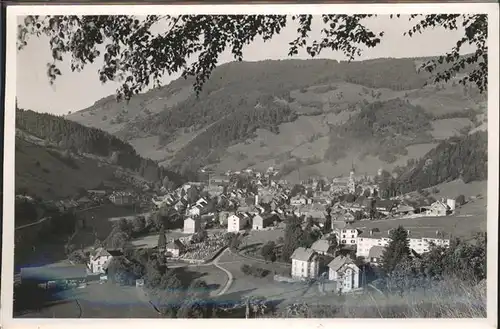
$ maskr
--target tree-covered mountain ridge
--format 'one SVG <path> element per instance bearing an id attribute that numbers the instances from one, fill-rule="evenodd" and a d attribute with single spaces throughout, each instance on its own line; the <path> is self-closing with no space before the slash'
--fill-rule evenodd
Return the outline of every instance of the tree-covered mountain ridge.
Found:
<path id="1" fill-rule="evenodd" d="M 346 63 L 333 60 L 288 60 L 252 62 L 236 62 L 219 65 L 197 99 L 192 90 L 192 80 L 178 79 L 166 86 L 133 97 L 129 103 L 123 102 L 117 103 L 112 96 L 101 100 L 91 107 L 67 116 L 71 120 L 102 129 L 130 142 L 139 153 L 181 171 L 194 170 L 211 163 L 221 170 L 271 166 L 286 167 L 292 176 L 297 176 L 297 169 L 302 168 L 302 175 L 308 176 L 317 174 L 334 175 L 345 172 L 353 161 L 367 171 L 376 171 L 380 166 L 389 169 L 403 164 L 410 158 L 419 158 L 441 141 L 454 135 L 461 135 L 484 124 L 486 95 L 480 94 L 475 88 L 459 85 L 454 79 L 445 84 L 429 84 L 429 74 L 416 72 L 423 58 L 390 58 Z"/>
<path id="2" fill-rule="evenodd" d="M 184 180 L 182 176 L 159 165 L 154 161 L 140 156 L 131 145 L 110 134 L 99 129 L 87 127 L 59 116 L 22 109 L 16 109 L 16 191 L 20 193 L 55 199 L 74 195 L 76 191 L 82 187 L 89 189 L 97 187 L 106 181 L 116 181 L 111 184 L 132 182 L 136 185 L 160 182 L 166 177 L 179 184 Z"/>

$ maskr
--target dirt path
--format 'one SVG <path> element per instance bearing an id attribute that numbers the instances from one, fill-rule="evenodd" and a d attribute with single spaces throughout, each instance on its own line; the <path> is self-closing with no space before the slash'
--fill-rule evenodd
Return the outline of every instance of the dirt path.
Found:
<path id="1" fill-rule="evenodd" d="M 227 280 L 226 284 L 217 295 L 219 296 L 223 295 L 228 291 L 232 284 L 234 280 L 234 278 L 231 272 L 219 265 L 219 260 L 223 254 L 224 255 L 227 251 L 228 253 L 228 249 L 226 249 L 213 261 L 213 265 L 221 270 L 225 272 L 228 277 L 228 282 Z"/>

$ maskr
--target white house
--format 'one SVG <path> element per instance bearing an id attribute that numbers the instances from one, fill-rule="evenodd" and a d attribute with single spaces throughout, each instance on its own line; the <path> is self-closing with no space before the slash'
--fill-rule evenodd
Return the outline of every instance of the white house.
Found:
<path id="1" fill-rule="evenodd" d="M 249 222 L 249 216 L 245 214 L 239 213 L 238 214 L 234 214 L 228 217 L 228 232 L 237 232 L 243 229 Z"/>
<path id="2" fill-rule="evenodd" d="M 258 214 L 254 216 L 252 220 L 252 230 L 261 230 L 271 225 L 270 218 L 270 216 L 267 216 Z"/>
<path id="3" fill-rule="evenodd" d="M 291 277 L 298 279 L 313 278 L 317 278 L 319 274 L 319 261 L 317 252 L 311 249 L 307 249 L 302 247 L 298 247 L 291 256 L 292 262 Z"/>
<path id="4" fill-rule="evenodd" d="M 337 291 L 342 292 L 348 292 L 353 290 L 359 288 L 360 284 L 360 269 L 354 264 L 353 260 L 349 257 L 342 256 L 338 256 L 328 264 L 329 268 L 328 277 L 330 281 L 334 281 L 338 284 L 336 285 Z"/>
<path id="5" fill-rule="evenodd" d="M 356 245 L 357 243 L 358 234 L 361 233 L 356 228 L 349 226 L 351 225 L 346 225 L 341 228 L 338 228 L 338 226 L 334 228 L 333 232 L 336 236 L 338 244 L 347 245 Z"/>
<path id="6" fill-rule="evenodd" d="M 434 237 L 414 237 L 410 236 L 409 243 L 409 247 L 418 254 L 422 254 L 431 250 L 432 245 L 437 246 L 445 247 L 449 247 L 450 241 L 449 239 L 444 238 L 442 234 L 437 230 Z"/>
<path id="7" fill-rule="evenodd" d="M 370 251 L 374 246 L 385 247 L 389 244 L 390 240 L 389 236 L 390 230 L 382 233 L 371 230 L 367 233 L 363 232 L 358 237 L 356 256 L 361 257 L 370 258 Z M 426 237 L 419 233 L 415 234 L 408 230 L 409 240 L 409 247 L 418 254 L 421 254 L 430 251 L 432 245 L 445 247 L 449 247 L 450 240 L 445 238 L 437 231 L 434 237 L 430 235 Z"/>
<path id="8" fill-rule="evenodd" d="M 431 216 L 446 216 L 450 211 L 450 210 L 449 206 L 445 203 L 441 201 L 436 201 L 429 207 L 431 208 L 427 210 L 426 215 Z"/>
<path id="9" fill-rule="evenodd" d="M 184 220 L 184 226 L 183 231 L 184 233 L 193 234 L 199 232 L 201 229 L 201 222 L 199 218 L 195 218 L 189 217 Z"/>
<path id="10" fill-rule="evenodd" d="M 88 265 L 90 272 L 95 273 L 93 274 L 105 273 L 107 266 L 114 256 L 119 256 L 123 254 L 118 251 L 109 251 L 101 247 L 95 250 L 94 254 L 90 257 Z"/>
<path id="11" fill-rule="evenodd" d="M 201 209 L 202 207 L 198 205 L 195 205 L 191 207 L 187 210 L 187 215 L 190 216 L 195 217 L 199 217 L 201 214 Z"/>
<path id="12" fill-rule="evenodd" d="M 185 247 L 183 243 L 178 239 L 175 239 L 166 245 L 165 251 L 166 255 L 167 255 L 174 258 L 178 258 L 185 251 Z"/>
<path id="13" fill-rule="evenodd" d="M 390 239 L 389 238 L 389 232 L 386 234 L 382 234 L 374 229 L 367 232 L 363 232 L 358 235 L 357 243 L 356 256 L 361 257 L 368 258 L 369 256 L 370 249 L 375 246 L 379 246 L 386 247 L 389 243 Z"/>
<path id="14" fill-rule="evenodd" d="M 305 197 L 299 196 L 294 196 L 296 197 L 292 197 L 290 201 L 290 205 L 295 206 L 299 206 L 308 204 L 307 203 L 307 199 Z"/>

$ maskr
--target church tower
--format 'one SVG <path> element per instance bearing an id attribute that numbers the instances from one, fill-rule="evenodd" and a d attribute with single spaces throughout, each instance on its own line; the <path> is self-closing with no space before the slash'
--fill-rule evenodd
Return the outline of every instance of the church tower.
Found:
<path id="1" fill-rule="evenodd" d="M 355 174 L 354 164 L 352 164 L 352 168 L 351 169 L 349 178 L 348 187 L 349 193 L 354 194 L 356 189 Z"/>

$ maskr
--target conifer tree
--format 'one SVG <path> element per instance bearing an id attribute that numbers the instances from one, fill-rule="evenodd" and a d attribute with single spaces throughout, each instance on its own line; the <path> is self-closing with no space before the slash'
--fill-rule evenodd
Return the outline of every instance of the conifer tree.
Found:
<path id="1" fill-rule="evenodd" d="M 408 234 L 407 230 L 404 227 L 400 226 L 392 231 L 389 236 L 390 241 L 387 247 L 386 247 L 382 256 L 382 267 L 385 273 L 389 274 L 393 271 L 397 264 L 403 261 L 409 257 L 410 253 Z"/>
<path id="2" fill-rule="evenodd" d="M 165 249 L 166 245 L 166 238 L 164 226 L 162 225 L 159 232 L 158 245 L 158 249 L 160 250 Z"/>

